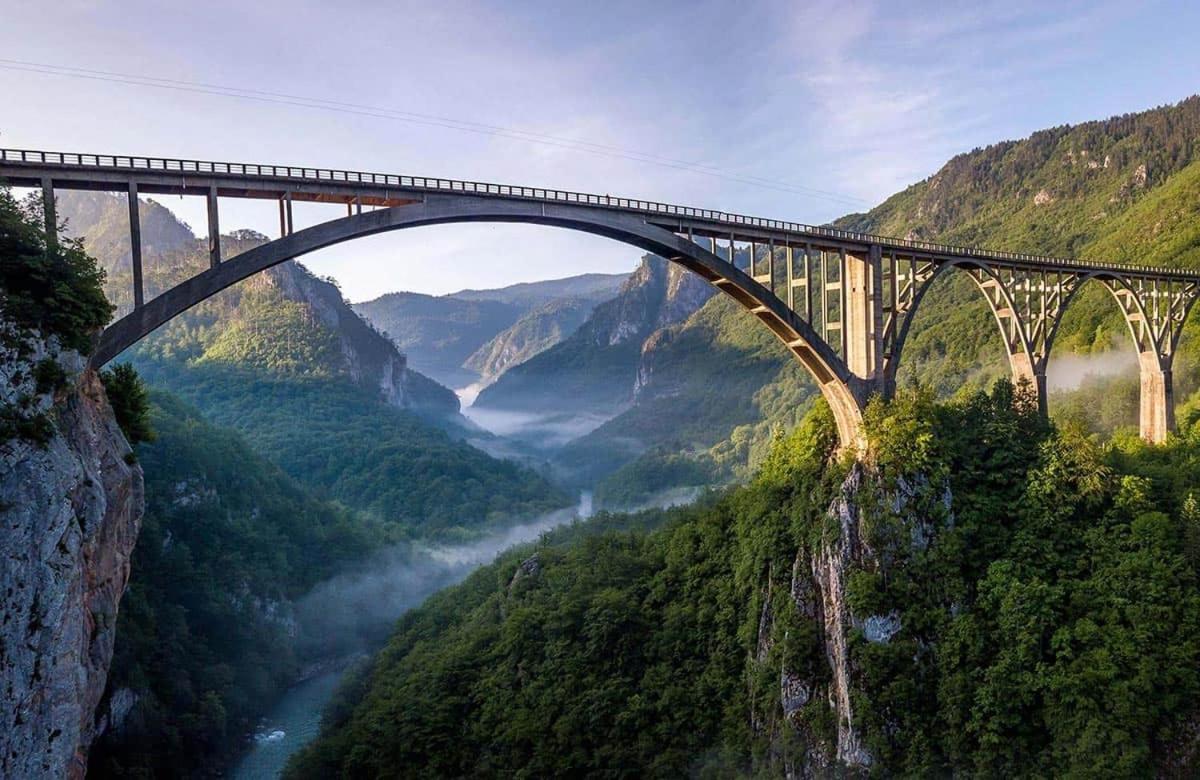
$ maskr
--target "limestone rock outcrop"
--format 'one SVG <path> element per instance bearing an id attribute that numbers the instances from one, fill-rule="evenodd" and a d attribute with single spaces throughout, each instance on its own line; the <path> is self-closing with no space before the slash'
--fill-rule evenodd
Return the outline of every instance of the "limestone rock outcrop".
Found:
<path id="1" fill-rule="evenodd" d="M 819 672 L 802 672 L 785 656 L 777 670 L 783 723 L 752 717 L 754 727 L 770 739 L 774 761 L 793 777 L 856 776 L 869 774 L 876 761 L 865 743 L 861 715 L 855 710 L 856 692 L 862 690 L 863 676 L 851 648 L 858 635 L 867 643 L 887 644 L 906 628 L 897 609 L 880 614 L 859 614 L 852 605 L 850 582 L 855 572 L 883 572 L 898 564 L 900 548 L 923 550 L 937 532 L 954 524 L 948 488 L 902 477 L 884 491 L 871 467 L 858 462 L 851 467 L 838 492 L 824 512 L 826 521 L 819 539 L 799 549 L 793 562 L 787 596 L 803 624 L 816 626 L 821 659 Z M 757 662 L 767 663 L 773 646 L 782 638 L 765 606 L 759 626 Z M 905 531 L 881 543 L 868 528 L 880 513 L 887 513 Z M 829 723 L 828 731 L 813 731 L 813 723 Z M 790 745 L 803 745 L 800 755 Z M 800 736 L 798 744 L 787 732 Z"/>
<path id="2" fill-rule="evenodd" d="M 268 269 L 246 283 L 250 286 L 274 288 L 287 300 L 302 304 L 308 308 L 315 320 L 336 334 L 346 374 L 360 386 L 377 388 L 382 399 L 395 406 L 437 415 L 455 415 L 459 410 L 458 398 L 450 391 L 409 368 L 404 354 L 385 336 L 374 329 L 346 303 L 338 287 L 330 281 L 318 278 L 293 260 Z"/>
<path id="3" fill-rule="evenodd" d="M 5 381 L 0 382 L 0 409 L 37 417 L 48 423 L 40 440 L 16 436 L 0 443 L 0 594 L 0 744 L 0 777 L 82 777 L 86 769 L 86 753 L 96 730 L 94 712 L 102 696 L 112 655 L 118 606 L 129 578 L 131 553 L 138 533 L 143 509 L 143 478 L 110 408 L 101 381 L 77 353 L 59 350 L 54 340 L 20 337 L 0 321 L 6 336 L 0 356 Z M 37 380 L 56 365 L 66 378 L 50 390 Z"/>

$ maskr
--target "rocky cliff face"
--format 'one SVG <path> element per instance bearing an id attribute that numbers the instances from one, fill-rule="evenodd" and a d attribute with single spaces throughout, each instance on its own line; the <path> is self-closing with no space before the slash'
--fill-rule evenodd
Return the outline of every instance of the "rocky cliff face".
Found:
<path id="1" fill-rule="evenodd" d="M 856 634 L 867 643 L 887 644 L 905 628 L 898 613 L 861 614 L 853 608 L 848 585 L 854 572 L 885 572 L 903 555 L 896 555 L 897 545 L 917 550 L 927 547 L 939 529 L 953 523 L 948 488 L 939 491 L 928 485 L 900 481 L 881 502 L 880 483 L 869 467 L 856 462 L 843 482 L 839 493 L 826 511 L 827 523 L 816 545 L 800 548 L 793 564 L 788 595 L 802 620 L 818 626 L 824 666 L 818 673 L 800 673 L 784 658 L 779 671 L 779 692 L 784 724 L 754 722 L 755 728 L 770 735 L 775 755 L 793 777 L 825 777 L 836 766 L 839 772 L 866 773 L 876 761 L 866 746 L 855 708 L 855 692 L 862 689 L 862 672 L 850 647 Z M 778 640 L 768 599 L 759 623 L 757 661 L 764 664 Z M 874 516 L 882 512 L 897 520 L 904 532 L 882 543 L 866 529 L 865 514 L 869 511 Z M 787 732 L 799 735 L 805 748 L 800 755 L 789 754 Z M 832 727 L 825 734 L 812 725 L 832 720 Z"/>
<path id="2" fill-rule="evenodd" d="M 612 346 L 634 339 L 643 340 L 656 330 L 682 321 L 701 307 L 715 292 L 711 286 L 697 275 L 657 257 L 645 256 L 641 265 L 624 283 L 616 299 L 598 308 L 586 327 L 596 343 Z"/>
<path id="3" fill-rule="evenodd" d="M 586 321 L 569 338 L 509 370 L 479 396 L 476 406 L 506 409 L 534 410 L 543 413 L 573 413 L 586 412 L 611 415 L 628 406 L 638 385 L 638 366 L 644 342 L 660 329 L 682 322 L 716 292 L 701 278 L 658 257 L 646 256 L 638 269 L 625 280 L 617 296 L 596 306 Z"/>
<path id="4" fill-rule="evenodd" d="M 389 339 L 371 327 L 344 300 L 339 289 L 333 283 L 318 278 L 293 260 L 268 269 L 246 283 L 250 287 L 274 288 L 287 300 L 303 304 L 310 310 L 315 321 L 336 334 L 343 363 L 342 370 L 361 386 L 376 388 L 384 400 L 393 405 L 424 413 L 452 415 L 459 411 L 459 403 L 454 393 L 408 368 L 406 358 Z"/>
<path id="5" fill-rule="evenodd" d="M 16 778 L 84 776 L 86 753 L 95 733 L 94 712 L 102 695 L 112 654 L 118 605 L 128 580 L 130 555 L 138 532 L 143 506 L 143 475 L 115 421 L 98 377 L 75 352 L 60 352 L 53 340 L 21 339 L 0 320 L 6 336 L 0 355 L 0 407 L 7 413 L 47 422 L 40 441 L 14 437 L 0 444 L 0 553 L 4 564 L 0 571 L 0 718 L 0 776 Z M 45 386 L 45 378 L 56 366 L 66 372 L 66 380 L 53 390 Z"/>

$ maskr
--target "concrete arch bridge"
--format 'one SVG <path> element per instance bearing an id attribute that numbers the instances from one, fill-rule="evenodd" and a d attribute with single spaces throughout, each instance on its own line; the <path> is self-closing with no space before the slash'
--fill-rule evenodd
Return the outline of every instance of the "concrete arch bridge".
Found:
<path id="1" fill-rule="evenodd" d="M 833 409 L 843 445 L 857 443 L 862 412 L 871 395 L 893 395 L 896 372 L 915 312 L 936 278 L 951 272 L 968 274 L 990 306 L 1007 351 L 1015 381 L 1029 380 L 1045 409 L 1047 362 L 1064 311 L 1083 284 L 1093 280 L 1109 291 L 1123 313 L 1139 357 L 1141 381 L 1140 429 L 1146 440 L 1161 442 L 1173 427 L 1172 363 L 1185 318 L 1200 292 L 1200 273 L 1113 263 L 1102 263 L 934 244 L 620 197 L 478 182 L 301 167 L 0 149 L 0 179 L 11 185 L 42 188 L 48 236 L 55 237 L 55 189 L 121 191 L 129 197 L 134 309 L 104 330 L 93 362 L 103 364 L 160 326 L 210 296 L 270 266 L 340 242 L 392 230 L 458 222 L 514 222 L 560 227 L 608 237 L 656 254 L 693 271 L 738 302 L 780 338 L 811 373 Z M 210 268 L 149 300 L 145 300 L 137 197 L 141 194 L 201 195 L 207 199 Z M 280 238 L 227 259 L 220 255 L 219 205 L 220 198 L 270 199 L 279 204 Z M 346 215 L 300 230 L 293 230 L 292 205 L 296 200 L 344 205 Z"/>

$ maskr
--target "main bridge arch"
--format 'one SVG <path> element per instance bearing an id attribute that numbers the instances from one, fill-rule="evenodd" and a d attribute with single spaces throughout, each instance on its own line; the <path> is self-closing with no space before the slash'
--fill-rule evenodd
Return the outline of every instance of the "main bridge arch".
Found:
<path id="1" fill-rule="evenodd" d="M 614 239 L 660 256 L 694 272 L 731 297 L 768 327 L 811 373 L 832 409 L 843 445 L 859 443 L 861 415 L 871 389 L 811 327 L 770 290 L 747 273 L 687 237 L 647 221 L 639 215 L 577 205 L 459 195 L 428 194 L 419 202 L 354 214 L 290 233 L 222 262 L 151 299 L 108 327 L 102 334 L 92 359 L 94 364 L 103 365 L 149 333 L 209 297 L 269 267 L 342 242 L 386 232 L 422 226 L 470 222 L 524 223 L 575 230 Z"/>
<path id="2" fill-rule="evenodd" d="M 267 267 L 332 244 L 385 231 L 430 224 L 477 221 L 520 222 L 567 228 L 605 236 L 657 254 L 697 273 L 737 301 L 770 328 L 811 372 L 834 411 L 843 444 L 859 444 L 861 411 L 871 394 L 891 395 L 902 350 L 915 310 L 934 279 L 954 268 L 967 271 L 985 295 L 1004 337 L 1015 376 L 1032 378 L 1044 409 L 1046 360 L 1066 305 L 1083 282 L 1098 278 L 1118 298 L 1142 359 L 1142 435 L 1160 442 L 1171 428 L 1171 362 L 1185 317 L 1200 293 L 1200 272 L 1079 260 L 945 245 L 629 198 L 500 184 L 333 169 L 174 159 L 0 149 L 0 179 L 12 186 L 41 188 L 48 243 L 56 241 L 55 192 L 58 188 L 128 192 L 134 311 L 105 330 L 92 362 L 102 364 L 156 328 L 201 300 Z M 142 282 L 139 193 L 207 197 L 210 269 L 145 302 Z M 231 197 L 277 200 L 283 237 L 224 262 L 221 255 L 218 199 Z M 291 214 L 292 200 L 379 208 L 293 232 Z"/>

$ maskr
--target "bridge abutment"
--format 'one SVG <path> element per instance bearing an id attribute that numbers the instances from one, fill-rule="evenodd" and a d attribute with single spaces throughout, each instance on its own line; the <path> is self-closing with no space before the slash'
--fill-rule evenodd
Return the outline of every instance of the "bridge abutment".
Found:
<path id="1" fill-rule="evenodd" d="M 1013 385 L 1019 390 L 1024 386 L 1028 387 L 1030 391 L 1035 393 L 1039 410 L 1044 415 L 1048 414 L 1048 387 L 1047 383 L 1045 361 L 1036 361 L 1023 349 L 1016 352 L 1010 352 L 1009 357 Z"/>

